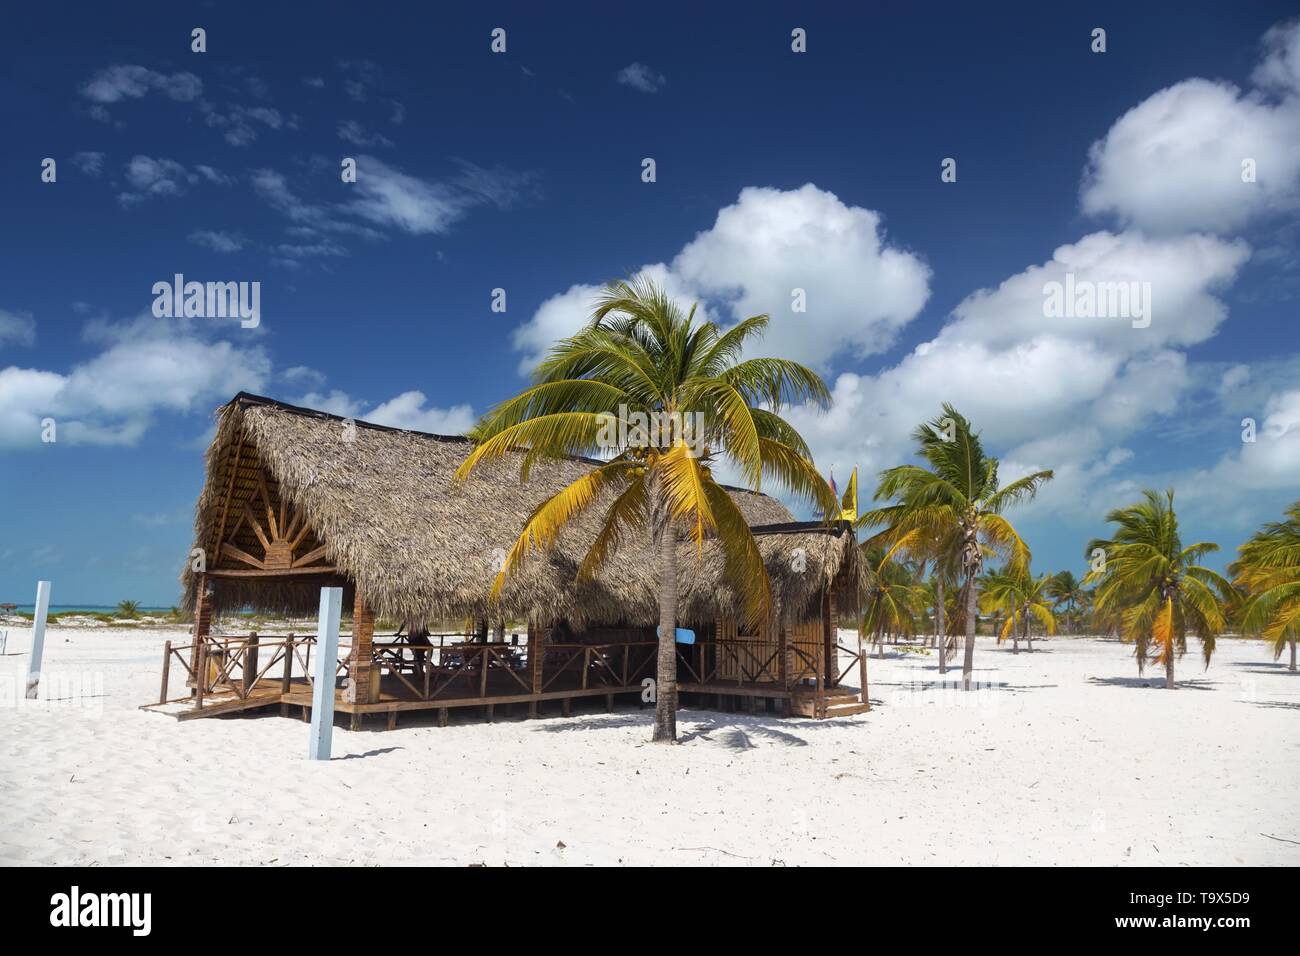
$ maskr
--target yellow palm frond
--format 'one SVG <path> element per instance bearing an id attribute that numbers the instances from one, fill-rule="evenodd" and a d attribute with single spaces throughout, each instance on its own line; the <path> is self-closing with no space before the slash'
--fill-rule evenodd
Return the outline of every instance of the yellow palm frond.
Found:
<path id="1" fill-rule="evenodd" d="M 716 529 L 716 525 L 706 488 L 711 482 L 707 470 L 684 442 L 679 442 L 660 458 L 660 474 L 668 513 L 674 523 L 688 522 L 697 550 L 697 557 L 701 553 L 706 535 Z"/>
<path id="2" fill-rule="evenodd" d="M 499 597 L 508 575 L 518 568 L 532 551 L 547 550 L 553 546 L 564 527 L 585 511 L 601 492 L 623 481 L 635 465 L 628 461 L 616 461 L 594 469 L 562 489 L 535 509 L 506 557 L 494 583 L 491 594 L 493 601 Z"/>
<path id="3" fill-rule="evenodd" d="M 761 552 L 744 516 L 727 491 L 715 482 L 709 481 L 704 486 L 704 493 L 708 500 L 718 533 L 718 545 L 722 548 L 727 579 L 739 597 L 745 624 L 752 626 L 766 621 L 771 611 L 771 587 Z"/>

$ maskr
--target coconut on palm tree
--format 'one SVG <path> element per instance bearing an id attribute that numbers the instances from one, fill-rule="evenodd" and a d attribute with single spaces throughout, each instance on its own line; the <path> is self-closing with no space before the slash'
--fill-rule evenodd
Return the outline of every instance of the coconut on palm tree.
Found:
<path id="1" fill-rule="evenodd" d="M 1102 619 L 1117 622 L 1122 640 L 1134 642 L 1140 675 L 1154 648 L 1156 664 L 1165 666 L 1167 688 L 1175 689 L 1175 658 L 1186 653 L 1188 633 L 1197 634 L 1206 668 L 1214 651 L 1216 638 L 1224 626 L 1224 602 L 1233 586 L 1217 572 L 1198 563 L 1205 555 L 1218 551 L 1218 545 L 1208 541 L 1183 546 L 1171 488 L 1163 494 L 1147 488 L 1140 502 L 1110 511 L 1105 520 L 1118 526 L 1110 539 L 1095 539 L 1086 547 L 1089 556 L 1099 552 L 1105 558 L 1101 569 L 1089 572 L 1084 583 L 1096 582 L 1095 607 Z"/>
<path id="2" fill-rule="evenodd" d="M 1280 658 L 1283 648 L 1290 645 L 1289 671 L 1297 671 L 1297 639 L 1300 635 L 1300 500 L 1285 510 L 1285 521 L 1268 523 L 1239 548 L 1239 557 L 1229 568 L 1237 585 L 1247 591 L 1241 618 L 1243 629 L 1251 633 L 1259 633 L 1273 642 L 1275 660 Z"/>
<path id="3" fill-rule="evenodd" d="M 1052 576 L 1046 574 L 1035 577 L 1023 570 L 995 570 L 981 577 L 980 609 L 986 613 L 997 611 L 1005 612 L 1007 617 L 998 634 L 999 643 L 1010 635 L 1013 642 L 1013 653 L 1018 653 L 1019 641 L 1023 636 L 1032 652 L 1031 621 L 1037 620 L 1048 636 L 1056 634 L 1057 622 L 1052 610 L 1053 603 L 1048 591 Z"/>
<path id="4" fill-rule="evenodd" d="M 684 312 L 662 289 L 645 278 L 609 284 L 600 295 L 589 323 L 574 335 L 555 344 L 534 372 L 532 386 L 491 410 L 474 429 L 478 445 L 457 472 L 462 480 L 483 462 L 522 450 L 522 475 L 542 456 L 599 455 L 603 462 L 536 508 L 522 529 L 495 582 L 493 595 L 533 551 L 550 547 L 566 524 L 595 504 L 605 509 L 603 525 L 578 571 L 579 578 L 592 576 L 629 535 L 647 536 L 658 558 L 659 616 L 654 741 L 674 741 L 676 736 L 676 648 L 679 537 L 688 536 L 701 548 L 706 538 L 716 538 L 723 552 L 727 577 L 740 598 L 742 620 L 750 624 L 766 619 L 770 608 L 770 586 L 759 548 L 740 510 L 714 475 L 713 463 L 724 458 L 755 491 L 768 479 L 826 512 L 837 504 L 813 465 L 807 443 L 779 413 L 786 406 L 803 402 L 827 407 L 830 395 L 821 377 L 798 363 L 776 358 L 743 358 L 744 347 L 767 329 L 768 315 L 753 316 L 726 330 L 696 318 L 695 306 Z"/>
<path id="5" fill-rule="evenodd" d="M 997 459 L 985 454 L 978 434 L 953 406 L 944 403 L 942 416 L 917 428 L 913 436 L 928 467 L 908 464 L 881 472 L 875 495 L 876 500 L 891 500 L 895 503 L 865 514 L 863 523 L 885 527 L 870 541 L 893 545 L 913 532 L 946 544 L 945 560 L 957 568 L 962 579 L 961 604 L 965 638 L 963 669 L 963 689 L 971 688 L 978 599 L 978 577 L 987 555 L 1001 555 L 1009 569 L 1028 568 L 1031 552 L 1002 513 L 1012 505 L 1033 498 L 1042 484 L 1054 477 L 1052 470 L 1034 472 L 1000 487 Z"/>

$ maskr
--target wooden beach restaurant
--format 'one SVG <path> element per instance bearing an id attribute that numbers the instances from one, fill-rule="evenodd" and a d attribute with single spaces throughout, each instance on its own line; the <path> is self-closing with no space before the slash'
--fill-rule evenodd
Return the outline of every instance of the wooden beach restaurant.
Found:
<path id="1" fill-rule="evenodd" d="M 490 719 L 508 708 L 569 714 L 573 706 L 640 702 L 644 680 L 655 676 L 657 607 L 655 563 L 649 544 L 625 543 L 595 578 L 578 582 L 575 574 L 600 525 L 600 503 L 562 533 L 555 547 L 529 560 L 509 578 L 498 601 L 489 596 L 501 562 L 534 508 L 592 466 L 584 459 L 543 460 L 521 481 L 518 463 L 508 459 L 478 468 L 464 483 L 453 476 L 474 446 L 470 439 L 379 427 L 243 393 L 219 409 L 195 520 L 194 561 L 182 575 L 186 607 L 195 615 L 191 641 L 165 650 L 159 708 L 184 719 L 276 706 L 285 714 L 307 716 L 312 701 L 315 635 L 227 633 L 246 611 L 314 616 L 322 587 L 342 587 L 352 632 L 342 636 L 335 672 L 335 705 L 357 728 L 366 716 L 381 717 L 392 728 L 403 713 L 434 710 L 442 723 L 451 709 L 475 708 Z M 838 609 L 856 607 L 861 570 L 855 538 L 847 523 L 798 522 L 780 502 L 761 493 L 729 489 L 761 546 L 773 590 L 772 616 L 755 629 L 736 626 L 738 599 L 724 579 L 722 554 L 712 541 L 701 551 L 682 540 L 679 622 L 693 633 L 693 642 L 676 644 L 679 693 L 684 704 L 822 718 L 864 710 L 867 666 L 861 645 L 843 647 L 837 636 Z"/>

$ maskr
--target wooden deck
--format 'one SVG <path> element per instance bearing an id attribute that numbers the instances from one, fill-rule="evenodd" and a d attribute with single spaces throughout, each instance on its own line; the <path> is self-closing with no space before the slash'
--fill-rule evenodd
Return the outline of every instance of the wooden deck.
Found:
<path id="1" fill-rule="evenodd" d="M 608 711 L 618 698 L 645 706 L 642 698 L 654 670 L 655 644 L 644 642 L 536 645 L 531 652 L 523 645 L 488 642 L 441 646 L 378 644 L 366 680 L 352 687 L 353 661 L 341 657 L 335 671 L 335 711 L 349 715 L 354 729 L 369 715 L 384 714 L 391 729 L 401 713 L 433 710 L 443 725 L 452 709 L 479 708 L 490 721 L 497 707 L 526 706 L 529 717 L 538 716 L 539 705 L 559 700 L 562 714 L 569 715 L 574 700 L 602 699 Z M 312 681 L 308 676 L 314 642 L 312 638 L 251 636 L 211 638 L 201 645 L 166 646 L 160 702 L 143 707 L 186 720 L 278 707 L 285 716 L 297 707 L 306 720 L 312 705 Z M 775 712 L 782 715 L 825 718 L 863 712 L 869 708 L 859 688 L 834 685 L 827 679 L 788 681 L 722 678 L 718 660 L 745 660 L 720 644 L 679 651 L 679 692 L 681 705 L 719 709 Z M 188 696 L 168 699 L 168 671 L 173 658 L 187 675 Z M 747 668 L 766 677 L 777 669 L 770 663 Z M 194 673 L 205 674 L 201 689 L 195 687 Z"/>

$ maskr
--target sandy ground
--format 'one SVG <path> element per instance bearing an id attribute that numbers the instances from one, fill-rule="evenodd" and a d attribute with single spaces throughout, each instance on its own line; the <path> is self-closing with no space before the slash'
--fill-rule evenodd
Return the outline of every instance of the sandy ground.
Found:
<path id="1" fill-rule="evenodd" d="M 1184 689 L 1166 693 L 1155 675 L 1140 681 L 1128 647 L 1090 639 L 1055 639 L 1015 656 L 982 638 L 975 654 L 981 690 L 965 694 L 940 684 L 933 656 L 892 652 L 870 661 L 872 713 L 819 722 L 685 710 L 680 715 L 681 746 L 648 745 L 650 712 L 636 709 L 487 724 L 463 715 L 445 729 L 415 717 L 393 732 L 334 730 L 334 761 L 307 761 L 307 724 L 269 714 L 184 722 L 136 708 L 157 696 L 162 641 L 181 632 L 51 629 L 47 634 L 45 689 L 65 700 L 28 704 L 15 699 L 31 633 L 11 628 L 8 655 L 0 658 L 0 864 L 667 864 L 1124 864 L 1185 865 L 1300 864 L 1300 818 L 1294 804 L 1300 781 L 1300 675 L 1288 673 L 1261 643 L 1225 640 L 1207 673 L 1191 654 L 1180 663 Z"/>

